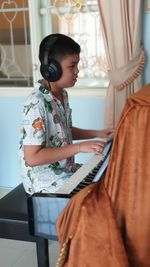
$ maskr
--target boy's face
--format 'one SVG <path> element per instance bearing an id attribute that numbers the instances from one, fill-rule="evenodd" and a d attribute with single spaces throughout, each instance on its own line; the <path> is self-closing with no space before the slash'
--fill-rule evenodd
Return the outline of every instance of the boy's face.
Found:
<path id="1" fill-rule="evenodd" d="M 58 87 L 61 88 L 65 88 L 74 86 L 77 81 L 77 79 L 79 71 L 78 66 L 80 58 L 80 56 L 79 54 L 75 54 L 73 55 L 69 55 L 64 58 L 60 63 L 62 70 L 62 75 L 60 79 L 56 82 Z"/>

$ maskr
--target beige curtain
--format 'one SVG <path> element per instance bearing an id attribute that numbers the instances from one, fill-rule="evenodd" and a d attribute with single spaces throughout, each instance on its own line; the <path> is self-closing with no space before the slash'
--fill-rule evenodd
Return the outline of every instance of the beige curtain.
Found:
<path id="1" fill-rule="evenodd" d="M 144 52 L 141 43 L 141 26 L 142 4 L 142 0 L 98 0 L 100 15 L 100 21 L 101 25 L 108 64 L 108 68 L 109 86 L 107 91 L 105 107 L 105 116 L 104 121 L 105 127 L 114 127 L 116 124 L 119 118 L 125 103 L 126 98 L 141 88 L 142 84 L 141 74 L 144 64 Z"/>

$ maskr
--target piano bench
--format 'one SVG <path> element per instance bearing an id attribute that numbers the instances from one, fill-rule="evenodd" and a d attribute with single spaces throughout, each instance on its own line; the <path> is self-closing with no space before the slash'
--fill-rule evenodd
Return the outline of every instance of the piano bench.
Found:
<path id="1" fill-rule="evenodd" d="M 49 267 L 49 262 L 48 243 L 48 239 L 43 237 L 35 236 L 31 235 L 29 232 L 28 214 L 27 201 L 28 198 L 26 194 L 23 186 L 22 183 L 15 188 L 7 194 L 2 198 L 0 200 L 0 238 L 18 240 L 23 241 L 36 242 L 37 259 L 38 267 Z"/>

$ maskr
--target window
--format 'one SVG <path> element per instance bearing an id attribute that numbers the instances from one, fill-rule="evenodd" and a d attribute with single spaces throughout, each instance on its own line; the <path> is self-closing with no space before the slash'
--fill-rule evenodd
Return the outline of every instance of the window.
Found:
<path id="1" fill-rule="evenodd" d="M 144 11 L 146 12 L 150 12 L 150 0 L 144 0 Z"/>
<path id="2" fill-rule="evenodd" d="M 0 86 L 33 86 L 32 69 L 31 55 L 30 36 L 29 10 L 29 9 L 27 0 L 21 1 L 18 0 L 14 1 L 4 1 L 0 0 L 0 60 Z"/>
<path id="3" fill-rule="evenodd" d="M 43 1 L 39 0 L 34 1 L 30 0 L 13 0 L 0 0 L 0 22 L 1 20 L 0 29 L 0 86 L 24 86 L 29 87 L 33 86 L 33 81 L 39 79 L 39 70 L 38 51 L 39 43 L 45 35 L 55 32 L 59 32 L 69 35 L 81 45 L 81 54 L 79 78 L 76 87 L 98 87 L 107 85 L 107 78 L 106 71 L 107 65 L 102 36 L 100 28 L 98 4 L 96 0 L 47 0 Z"/>

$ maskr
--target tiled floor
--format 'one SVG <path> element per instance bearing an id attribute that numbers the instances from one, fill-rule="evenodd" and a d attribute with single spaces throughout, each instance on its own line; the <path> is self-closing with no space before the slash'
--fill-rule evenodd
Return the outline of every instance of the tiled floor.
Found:
<path id="1" fill-rule="evenodd" d="M 16 241 L 12 240 L 0 239 L 0 267 L 37 267 L 36 249 L 36 245 L 35 244 L 30 242 Z M 55 265 L 58 253 L 58 242 L 51 241 L 50 240 L 49 245 L 50 266 L 51 267 L 55 267 Z M 0 198 L 6 194 L 9 190 L 5 190 L 0 189 Z"/>

